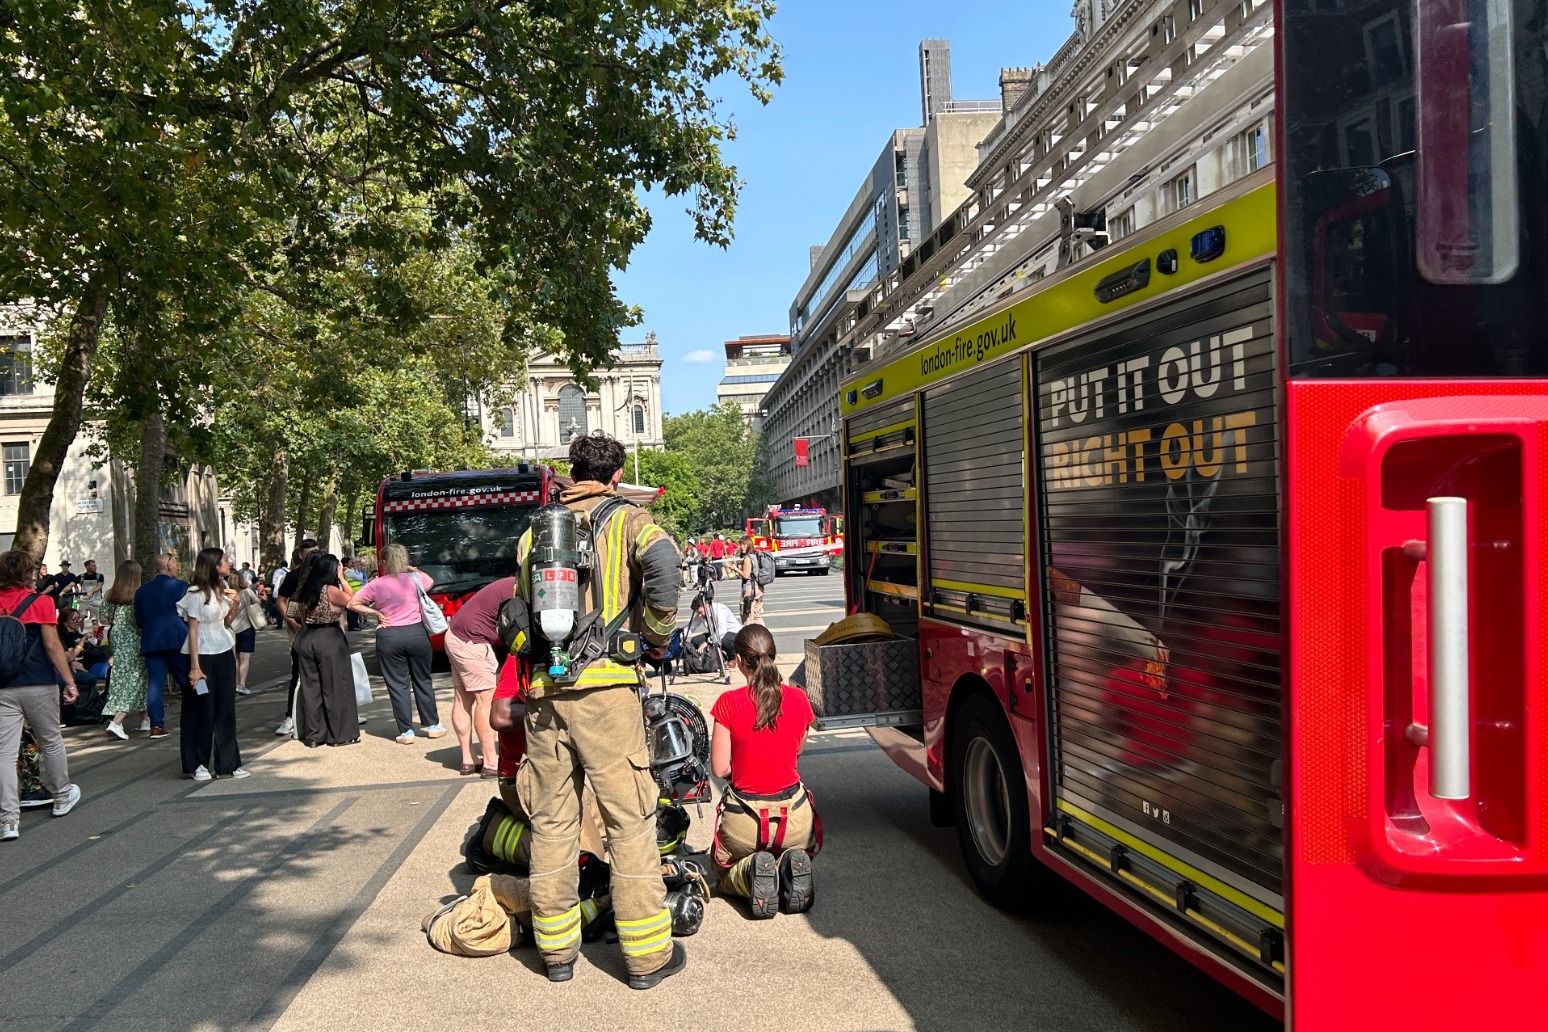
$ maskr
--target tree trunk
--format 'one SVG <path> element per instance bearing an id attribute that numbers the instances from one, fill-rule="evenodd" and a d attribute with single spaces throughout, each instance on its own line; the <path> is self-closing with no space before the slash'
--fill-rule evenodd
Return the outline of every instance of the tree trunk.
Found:
<path id="1" fill-rule="evenodd" d="M 337 475 L 330 476 L 324 488 L 324 500 L 318 519 L 318 536 L 321 548 L 325 551 L 331 551 L 331 536 L 337 512 L 339 496 Z"/>
<path id="2" fill-rule="evenodd" d="M 345 558 L 353 558 L 356 551 L 354 533 L 357 523 L 357 510 L 358 492 L 350 491 L 347 496 L 345 506 L 345 514 L 342 526 L 342 550 Z"/>
<path id="3" fill-rule="evenodd" d="M 267 570 L 273 570 L 285 562 L 285 508 L 288 479 L 288 455 L 281 451 L 276 453 L 270 464 L 267 477 L 267 493 L 261 508 L 260 521 L 260 565 Z"/>
<path id="4" fill-rule="evenodd" d="M 41 561 L 47 548 L 50 529 L 50 513 L 55 487 L 67 454 L 80 429 L 84 394 L 99 344 L 101 328 L 108 309 L 109 295 L 107 283 L 95 278 L 88 284 L 72 319 L 57 372 L 51 416 L 33 457 L 18 503 L 18 519 L 13 548 L 29 553 L 35 561 Z"/>
<path id="5" fill-rule="evenodd" d="M 159 528 L 161 478 L 166 454 L 165 421 L 158 408 L 149 414 L 142 423 L 140 455 L 135 470 L 136 500 L 134 526 L 134 558 L 141 563 L 143 580 L 148 581 L 156 575 L 154 557 L 160 549 Z"/>
<path id="6" fill-rule="evenodd" d="M 312 476 L 305 476 L 301 483 L 301 488 L 296 510 L 295 527 L 295 539 L 298 545 L 302 539 L 306 537 L 308 512 L 310 507 L 313 483 Z"/>

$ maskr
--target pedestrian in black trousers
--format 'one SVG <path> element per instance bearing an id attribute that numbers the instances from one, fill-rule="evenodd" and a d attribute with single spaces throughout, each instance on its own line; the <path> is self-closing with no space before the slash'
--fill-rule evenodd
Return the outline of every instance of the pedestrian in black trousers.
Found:
<path id="1" fill-rule="evenodd" d="M 418 709 L 424 736 L 433 740 L 447 734 L 440 724 L 431 678 L 432 647 L 422 619 L 419 594 L 434 585 L 430 576 L 410 565 L 403 545 L 392 543 L 382 550 L 382 575 L 368 582 L 355 596 L 349 608 L 363 615 L 377 618 L 376 657 L 388 691 L 399 733 L 394 740 L 401 744 L 413 744 L 417 736 L 412 724 L 413 710 Z"/>
<path id="2" fill-rule="evenodd" d="M 314 539 L 306 538 L 301 541 L 293 553 L 289 570 L 276 588 L 277 603 L 280 609 L 290 645 L 291 672 L 286 695 L 286 708 L 283 721 L 276 729 L 275 736 L 295 736 L 294 709 L 299 689 L 299 657 L 296 651 L 296 635 L 301 631 L 301 625 L 289 616 L 289 604 L 308 574 L 311 562 L 318 553 L 318 544 Z"/>
<path id="3" fill-rule="evenodd" d="M 359 741 L 358 716 L 347 638 L 339 624 L 353 596 L 341 575 L 336 556 L 318 553 L 292 603 L 294 618 L 302 625 L 294 646 L 300 669 L 300 706 L 303 719 L 304 742 L 308 747 L 348 745 Z"/>
<path id="4" fill-rule="evenodd" d="M 236 676 L 235 637 L 230 628 L 239 608 L 238 594 L 224 584 L 231 565 L 220 548 L 205 548 L 198 553 L 189 589 L 176 607 L 187 623 L 188 682 L 182 689 L 183 711 L 179 730 L 183 773 L 197 782 L 217 777 L 247 778 L 249 774 L 242 768 L 236 730 Z"/>

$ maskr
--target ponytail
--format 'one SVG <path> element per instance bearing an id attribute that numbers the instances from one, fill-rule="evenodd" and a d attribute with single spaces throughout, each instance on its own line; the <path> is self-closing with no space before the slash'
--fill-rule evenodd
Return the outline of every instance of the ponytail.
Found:
<path id="1" fill-rule="evenodd" d="M 748 624 L 737 634 L 734 644 L 734 652 L 752 672 L 748 683 L 757 710 L 753 730 L 774 729 L 782 707 L 783 685 L 776 659 L 775 643 L 772 634 L 761 624 Z"/>

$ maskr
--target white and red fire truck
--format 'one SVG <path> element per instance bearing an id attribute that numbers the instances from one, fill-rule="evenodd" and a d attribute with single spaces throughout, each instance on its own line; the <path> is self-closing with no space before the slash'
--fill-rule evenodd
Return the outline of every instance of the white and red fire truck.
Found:
<path id="1" fill-rule="evenodd" d="M 798 571 L 826 575 L 843 549 L 843 539 L 838 519 L 822 508 L 781 508 L 772 505 L 763 517 L 747 518 L 745 529 L 755 548 L 770 552 L 775 560 L 776 574 Z"/>

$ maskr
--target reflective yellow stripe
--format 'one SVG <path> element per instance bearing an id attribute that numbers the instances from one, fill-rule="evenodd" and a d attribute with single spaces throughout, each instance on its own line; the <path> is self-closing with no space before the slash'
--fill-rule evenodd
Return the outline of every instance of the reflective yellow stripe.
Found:
<path id="1" fill-rule="evenodd" d="M 653 523 L 647 523 L 634 540 L 635 556 L 642 554 L 657 538 L 666 536 L 665 532 L 659 527 Z"/>
<path id="2" fill-rule="evenodd" d="M 1055 802 L 1058 809 L 1087 824 L 1165 868 L 1184 877 L 1274 927 L 1283 930 L 1285 926 L 1285 919 L 1282 913 L 1163 851 L 1159 848 L 1124 831 L 1064 799 Z M 1055 830 L 1045 829 L 1046 833 L 1054 836 Z"/>
<path id="3" fill-rule="evenodd" d="M 631 920 L 620 920 L 616 922 L 621 935 L 626 934 L 637 934 L 649 930 L 653 927 L 662 924 L 670 925 L 670 912 L 664 908 L 656 914 L 646 918 Z"/>
<path id="4" fill-rule="evenodd" d="M 651 611 L 647 608 L 644 613 L 644 620 L 647 630 L 664 635 L 670 635 L 675 627 L 675 619 L 670 617 L 663 620 L 656 619 Z"/>
<path id="5" fill-rule="evenodd" d="M 595 900 L 584 900 L 579 904 L 582 920 L 584 924 L 589 924 L 596 919 L 599 910 L 598 905 Z"/>
<path id="6" fill-rule="evenodd" d="M 513 818 L 507 818 L 497 831 L 495 845 L 495 853 L 503 859 L 510 860 L 514 858 L 516 850 L 523 835 L 526 827 L 524 823 Z"/>
<path id="7" fill-rule="evenodd" d="M 751 857 L 747 857 L 735 863 L 727 873 L 727 882 L 737 894 L 744 896 L 751 896 L 748 875 L 751 864 Z"/>
<path id="8" fill-rule="evenodd" d="M 648 939 L 636 942 L 628 940 L 620 935 L 620 942 L 623 952 L 629 956 L 643 956 L 658 952 L 666 948 L 670 944 L 671 936 L 671 929 L 669 925 L 659 933 Z"/>
<path id="9" fill-rule="evenodd" d="M 629 921 L 616 921 L 620 944 L 626 955 L 641 956 L 660 951 L 669 944 L 671 937 L 671 919 L 669 911 L 665 909 L 650 918 Z"/>
<path id="10" fill-rule="evenodd" d="M 578 904 L 557 917 L 545 918 L 534 914 L 533 919 L 534 938 L 539 949 L 549 951 L 564 948 L 579 941 L 581 937 L 581 911 Z"/>
<path id="11" fill-rule="evenodd" d="M 937 587 L 949 590 L 1014 600 L 1025 600 L 1026 592 L 1021 589 L 975 584 L 937 578 L 931 578 L 931 587 Z"/>

